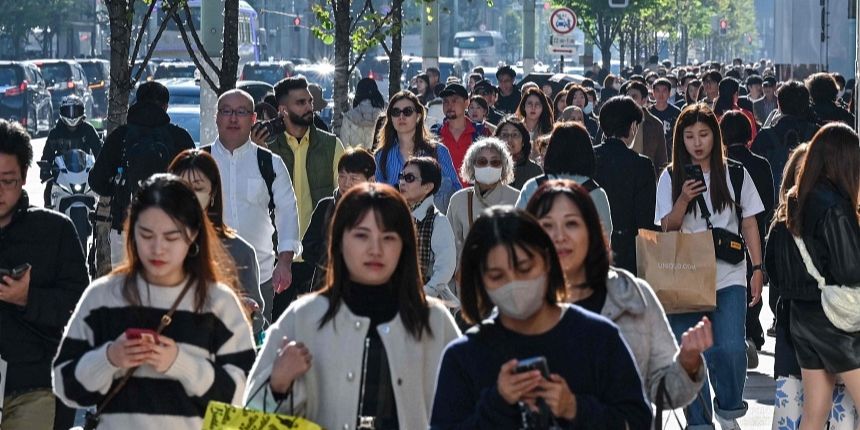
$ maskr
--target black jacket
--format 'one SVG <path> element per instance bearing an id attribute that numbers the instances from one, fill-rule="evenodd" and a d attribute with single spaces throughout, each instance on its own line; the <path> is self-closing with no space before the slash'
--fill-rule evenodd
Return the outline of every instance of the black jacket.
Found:
<path id="1" fill-rule="evenodd" d="M 802 236 L 815 266 L 825 279 L 828 285 L 838 285 L 855 286 L 860 285 L 860 237 L 860 225 L 857 220 L 856 209 L 851 207 L 850 200 L 839 192 L 834 185 L 826 181 L 822 181 L 814 187 L 805 206 L 805 213 L 802 229 Z M 799 300 L 820 300 L 820 293 L 816 281 L 807 272 L 789 231 L 782 224 L 776 224 L 769 234 L 766 252 L 766 262 L 772 285 L 775 281 L 781 297 Z"/>
<path id="2" fill-rule="evenodd" d="M 89 281 L 83 252 L 74 226 L 68 218 L 56 212 L 31 206 L 25 192 L 18 202 L 9 225 L 0 229 L 0 267 L 10 269 L 28 262 L 32 266 L 27 305 L 22 308 L 15 305 L 0 301 L 0 354 L 8 363 L 8 378 L 5 389 L 7 396 L 12 393 L 37 388 L 51 388 L 51 363 L 56 353 L 63 330 Z"/>
<path id="3" fill-rule="evenodd" d="M 654 219 L 656 200 L 656 183 L 653 164 L 650 159 L 633 151 L 617 138 L 608 138 L 600 145 L 594 148 L 596 163 L 594 179 L 605 191 L 609 201 L 613 226 L 611 241 L 615 265 L 636 274 L 635 238 L 639 229 L 655 229 Z"/>
<path id="4" fill-rule="evenodd" d="M 93 126 L 83 120 L 73 131 L 68 128 L 62 120 L 58 120 L 56 126 L 49 132 L 41 158 L 42 161 L 46 161 L 53 162 L 54 158 L 68 150 L 73 149 L 79 149 L 96 157 L 99 155 L 102 145 L 101 139 Z M 51 176 L 43 171 L 40 175 L 43 181 Z"/>
<path id="5" fill-rule="evenodd" d="M 107 138 L 101 152 L 96 160 L 95 164 L 89 175 L 89 185 L 97 193 L 102 196 L 113 196 L 115 190 L 113 181 L 122 162 L 123 149 L 127 128 L 126 126 L 120 126 L 111 133 Z M 162 107 L 153 103 L 139 102 L 130 107 L 127 119 L 129 124 L 153 128 L 166 126 L 172 138 L 175 151 L 171 159 L 184 150 L 195 148 L 194 141 L 188 132 L 180 127 L 170 123 L 170 118 Z M 122 230 L 122 224 L 124 220 L 114 215 L 112 222 L 112 229 Z"/>
<path id="6" fill-rule="evenodd" d="M 854 126 L 854 115 L 841 107 L 837 106 L 835 102 L 831 102 L 829 103 L 817 103 L 812 106 L 812 109 L 819 122 L 819 125 L 823 125 L 830 122 L 841 122 L 852 127 Z"/>
<path id="7" fill-rule="evenodd" d="M 728 157 L 733 160 L 740 162 L 746 169 L 749 173 L 764 207 L 764 211 L 756 215 L 761 244 L 765 243 L 764 241 L 768 226 L 773 217 L 775 201 L 775 190 L 773 184 L 773 180 L 771 166 L 765 158 L 754 154 L 747 148 L 745 144 L 734 144 L 728 146 Z M 740 197 L 736 195 L 736 200 L 739 201 Z"/>
<path id="8" fill-rule="evenodd" d="M 512 114 L 516 113 L 518 106 L 520 102 L 521 96 L 520 90 L 515 87 L 510 95 L 506 96 L 499 94 L 496 102 L 494 108 L 503 114 Z"/>
<path id="9" fill-rule="evenodd" d="M 809 120 L 789 115 L 779 117 L 771 127 L 764 128 L 757 135 L 750 148 L 752 152 L 765 158 L 770 164 L 774 184 L 773 189 L 778 191 L 781 185 L 783 171 L 792 150 L 801 143 L 809 141 L 818 130 L 818 126 Z"/>
<path id="10" fill-rule="evenodd" d="M 302 239 L 302 244 L 303 250 L 302 257 L 305 263 L 312 266 L 313 274 L 311 279 L 310 290 L 313 291 L 318 288 L 322 280 L 323 271 L 326 263 L 328 243 L 328 228 L 331 221 L 334 209 L 340 196 L 339 190 L 335 189 L 333 196 L 321 199 L 317 204 L 312 213 L 312 217 L 308 227 Z"/>

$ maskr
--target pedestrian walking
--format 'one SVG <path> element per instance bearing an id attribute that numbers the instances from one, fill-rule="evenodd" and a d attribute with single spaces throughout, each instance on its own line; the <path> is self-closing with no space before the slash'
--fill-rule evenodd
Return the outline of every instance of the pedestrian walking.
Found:
<path id="1" fill-rule="evenodd" d="M 345 147 L 360 147 L 371 151 L 375 147 L 374 136 L 378 119 L 385 109 L 385 100 L 379 90 L 375 80 L 371 78 L 362 78 L 357 84 L 351 110 L 344 113 L 340 133 L 340 138 Z"/>
<path id="2" fill-rule="evenodd" d="M 634 360 L 617 327 L 600 317 L 579 307 L 563 304 L 565 281 L 563 271 L 551 240 L 533 217 L 516 208 L 490 208 L 475 222 L 466 240 L 460 263 L 461 298 L 465 320 L 479 325 L 447 347 L 440 367 L 430 429 L 489 428 L 493 429 L 572 427 L 647 429 L 651 426 L 651 413 Z"/>
<path id="3" fill-rule="evenodd" d="M 387 185 L 365 183 L 354 187 L 342 197 L 333 214 L 325 284 L 321 291 L 303 296 L 293 303 L 273 326 L 252 371 L 244 399 L 252 408 L 304 416 L 325 428 L 361 428 L 362 424 L 381 429 L 399 428 L 408 429 L 428 428 L 438 365 L 445 345 L 460 334 L 450 313 L 440 302 L 422 294 L 416 233 L 408 205 L 396 190 Z"/>
<path id="4" fill-rule="evenodd" d="M 517 115 L 523 122 L 529 132 L 531 140 L 536 140 L 542 136 L 552 132 L 554 120 L 554 114 L 549 101 L 543 93 L 538 89 L 528 89 L 523 92 L 523 96 L 517 108 Z"/>
<path id="5" fill-rule="evenodd" d="M 128 259 L 108 276 L 99 279 L 89 286 L 78 304 L 64 333 L 53 367 L 54 393 L 69 406 L 80 408 L 97 406 L 96 416 L 87 419 L 100 421 L 98 429 L 156 428 L 163 429 L 201 429 L 208 401 L 238 404 L 254 357 L 251 328 L 233 287 L 226 285 L 224 268 L 216 264 L 224 250 L 193 192 L 184 180 L 168 173 L 152 176 L 141 185 L 129 209 L 125 242 Z"/>
<path id="6" fill-rule="evenodd" d="M 508 116 L 497 125 L 495 137 L 499 138 L 505 142 L 514 162 L 514 178 L 511 187 L 518 190 L 530 179 L 543 174 L 543 170 L 536 162 L 532 160 L 533 148 L 533 142 L 522 120 L 514 116 Z"/>

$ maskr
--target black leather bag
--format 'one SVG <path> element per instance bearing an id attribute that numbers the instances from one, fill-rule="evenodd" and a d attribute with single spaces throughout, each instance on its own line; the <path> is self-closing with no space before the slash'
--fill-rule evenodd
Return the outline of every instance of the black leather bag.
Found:
<path id="1" fill-rule="evenodd" d="M 704 202 L 703 196 L 699 196 L 697 199 L 702 215 L 706 222 L 708 228 L 712 233 L 714 243 L 715 255 L 717 259 L 732 264 L 737 264 L 745 260 L 746 250 L 746 246 L 743 237 L 737 234 L 723 228 L 714 228 L 710 221 L 711 214 Z M 738 229 L 740 232 L 742 219 L 738 215 Z"/>

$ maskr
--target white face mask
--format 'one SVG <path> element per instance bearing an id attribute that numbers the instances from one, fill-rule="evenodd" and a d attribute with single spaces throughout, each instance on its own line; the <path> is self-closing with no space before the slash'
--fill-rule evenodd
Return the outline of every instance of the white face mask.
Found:
<path id="1" fill-rule="evenodd" d="M 593 104 L 589 102 L 590 103 L 583 108 L 583 113 L 586 115 L 590 115 L 593 111 Z"/>
<path id="2" fill-rule="evenodd" d="M 204 213 L 207 212 L 210 205 L 211 197 L 209 193 L 203 192 L 195 192 L 195 194 L 202 208 Z"/>
<path id="3" fill-rule="evenodd" d="M 514 281 L 494 290 L 487 292 L 492 302 L 498 307 L 500 312 L 509 317 L 519 320 L 524 320 L 532 316 L 540 309 L 544 302 L 547 288 L 546 281 L 546 274 L 535 279 L 519 281 Z"/>
<path id="4" fill-rule="evenodd" d="M 475 167 L 475 180 L 479 183 L 487 185 L 496 183 L 496 182 L 500 181 L 502 169 L 500 168 L 496 168 L 489 166 L 484 167 Z"/>
<path id="5" fill-rule="evenodd" d="M 621 84 L 617 82 L 615 82 L 612 87 L 617 91 L 620 90 L 621 86 Z"/>

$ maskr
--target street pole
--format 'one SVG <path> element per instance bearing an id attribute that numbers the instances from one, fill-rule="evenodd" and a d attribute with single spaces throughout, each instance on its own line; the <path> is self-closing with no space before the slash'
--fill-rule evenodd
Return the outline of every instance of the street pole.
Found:
<path id="1" fill-rule="evenodd" d="M 523 73 L 527 74 L 532 71 L 535 61 L 535 0 L 523 0 Z"/>
<path id="2" fill-rule="evenodd" d="M 200 36 L 204 48 L 210 55 L 215 65 L 221 67 L 221 53 L 223 45 L 223 24 L 224 0 L 201 0 L 201 15 Z M 201 115 L 200 142 L 207 145 L 217 139 L 217 130 L 215 124 L 215 117 L 217 101 L 217 95 L 214 88 L 211 88 L 204 78 L 200 80 L 201 101 Z M 213 81 L 219 82 L 218 78 L 207 64 L 203 61 L 203 69 L 200 73 L 206 73 L 214 77 Z"/>
<path id="3" fill-rule="evenodd" d="M 435 0 L 424 5 L 424 10 L 422 14 L 422 55 L 423 59 L 422 68 L 425 70 L 430 67 L 439 67 L 439 34 L 440 30 L 439 15 L 439 0 Z"/>

